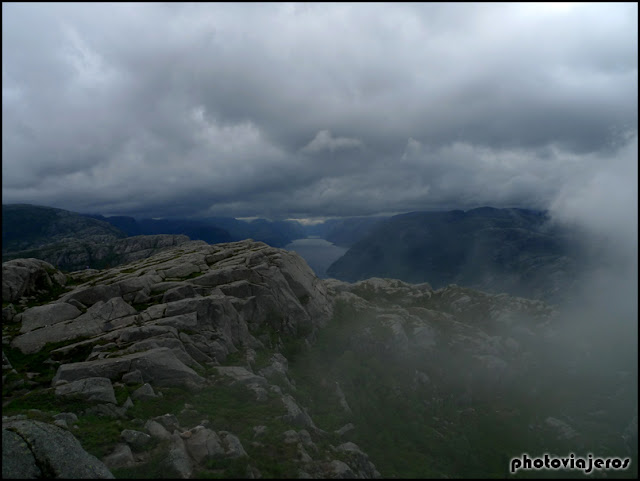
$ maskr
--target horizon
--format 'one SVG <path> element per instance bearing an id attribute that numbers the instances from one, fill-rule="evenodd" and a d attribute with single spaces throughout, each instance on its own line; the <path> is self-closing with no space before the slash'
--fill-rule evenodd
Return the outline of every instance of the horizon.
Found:
<path id="1" fill-rule="evenodd" d="M 254 216 L 245 217 L 215 216 L 220 218 L 233 219 L 249 223 L 255 220 L 266 220 L 270 222 L 296 222 L 303 226 L 309 226 L 321 224 L 325 222 L 335 220 L 371 218 L 379 217 L 384 218 L 391 218 L 397 216 L 418 213 L 443 212 L 462 211 L 466 213 L 473 210 L 486 208 L 495 209 L 512 209 L 525 210 L 548 214 L 548 210 L 530 209 L 532 208 L 511 206 L 505 207 L 496 207 L 488 205 L 484 205 L 466 209 L 450 209 L 444 208 L 440 209 L 418 210 L 406 212 L 384 213 L 379 213 L 363 216 L 337 216 L 321 218 L 296 218 L 276 219 Z M 3 203 L 3 207 L 12 205 L 17 206 L 25 206 L 56 209 L 63 210 L 85 216 L 90 216 L 99 215 L 106 218 L 115 217 L 130 217 L 137 221 L 142 220 L 181 220 L 196 221 L 210 219 L 213 217 L 136 217 L 128 215 L 118 214 L 109 214 L 98 212 L 83 212 L 47 205 L 41 205 L 23 202 L 19 203 Z"/>

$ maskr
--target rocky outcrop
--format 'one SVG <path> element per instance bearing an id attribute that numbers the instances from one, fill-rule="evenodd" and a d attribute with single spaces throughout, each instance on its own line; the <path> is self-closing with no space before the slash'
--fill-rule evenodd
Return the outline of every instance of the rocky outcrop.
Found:
<path id="1" fill-rule="evenodd" d="M 64 285 L 66 281 L 66 276 L 58 271 L 50 264 L 42 260 L 31 258 L 26 259 L 17 259 L 3 263 L 2 270 L 2 294 L 3 302 L 17 302 L 21 297 L 36 295 L 40 293 L 47 292 L 55 285 Z"/>
<path id="2" fill-rule="evenodd" d="M 74 478 L 97 479 L 113 479 L 114 477 L 106 466 L 99 460 L 86 452 L 72 434 L 56 426 L 34 420 L 16 420 L 7 422 L 3 420 L 2 433 L 2 478 Z"/>
<path id="3" fill-rule="evenodd" d="M 372 443 L 389 439 L 388 455 L 428 457 L 439 467 L 463 453 L 471 460 L 471 443 L 483 438 L 478 426 L 497 425 L 512 417 L 535 439 L 549 431 L 557 442 L 583 440 L 590 425 L 568 418 L 562 409 L 550 409 L 532 419 L 508 405 L 514 399 L 527 399 L 546 386 L 536 367 L 537 346 L 554 337 L 557 312 L 542 302 L 503 295 L 494 295 L 455 285 L 434 289 L 429 283 L 411 284 L 393 279 L 373 278 L 354 283 L 318 279 L 298 255 L 249 240 L 217 245 L 189 241 L 125 265 L 104 270 L 85 270 L 63 275 L 52 266 L 40 265 L 54 286 L 37 299 L 27 288 L 3 308 L 3 387 L 9 412 L 53 422 L 67 433 L 73 432 L 120 477 L 154 469 L 157 475 L 179 477 L 270 477 L 377 478 L 392 466 Z M 617 435 L 624 450 L 637 444 L 637 422 Z M 464 476 L 481 462 L 464 471 L 402 472 L 407 474 Z M 27 459 L 21 470 L 36 477 L 42 465 Z M 90 430 L 104 422 L 104 440 Z M 35 400 L 43 399 L 42 411 L 29 409 Z M 524 372 L 530 384 L 524 387 L 517 381 Z M 19 441 L 10 430 L 7 447 Z M 30 283 L 14 280 L 11 287 Z M 404 443 L 405 432 L 412 443 Z"/>

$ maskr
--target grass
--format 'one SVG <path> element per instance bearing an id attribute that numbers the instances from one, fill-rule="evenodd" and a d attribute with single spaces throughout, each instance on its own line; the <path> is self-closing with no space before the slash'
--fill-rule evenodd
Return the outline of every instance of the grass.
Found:
<path id="1" fill-rule="evenodd" d="M 78 346 L 68 352 L 64 355 L 56 354 L 52 354 L 52 351 L 69 344 L 69 341 L 59 341 L 61 342 L 48 343 L 40 350 L 34 353 L 28 354 L 24 354 L 19 349 L 4 345 L 3 350 L 13 368 L 20 373 L 34 372 L 39 374 L 31 380 L 47 387 L 55 375 L 57 368 L 45 362 L 52 357 L 60 361 L 63 357 L 66 362 L 79 362 L 84 361 L 91 351 L 93 346 L 89 344 L 82 346 Z M 9 393 L 3 385 L 3 395 L 8 395 Z"/>

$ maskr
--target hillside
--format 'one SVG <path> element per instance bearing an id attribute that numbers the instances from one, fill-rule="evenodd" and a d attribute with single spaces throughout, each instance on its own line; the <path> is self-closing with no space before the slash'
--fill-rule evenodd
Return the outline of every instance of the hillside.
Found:
<path id="1" fill-rule="evenodd" d="M 233 218 L 222 217 L 197 219 L 136 219 L 126 216 L 114 216 L 106 217 L 95 214 L 84 214 L 90 217 L 105 221 L 120 229 L 131 236 L 140 235 L 175 234 L 185 235 L 194 240 L 203 240 L 210 244 L 235 241 L 251 238 L 264 242 L 274 247 L 282 247 L 297 238 L 305 237 L 302 227 L 295 221 L 268 221 L 264 219 L 256 219 L 250 222 L 246 222 Z"/>
<path id="2" fill-rule="evenodd" d="M 544 303 L 453 286 L 435 290 L 430 285 L 375 278 L 353 284 L 316 278 L 299 255 L 252 241 L 212 245 L 195 240 L 116 268 L 62 273 L 43 261 L 23 259 L 3 263 L 3 441 L 26 445 L 17 457 L 3 452 L 3 476 L 119 477 L 241 478 L 304 477 L 325 478 L 422 477 L 507 477 L 509 459 L 520 454 L 593 452 L 600 456 L 632 456 L 634 470 L 612 474 L 633 477 L 637 472 L 637 371 L 623 355 L 630 339 L 592 338 L 589 350 L 571 349 L 561 334 L 562 316 Z M 620 357 L 612 360 L 600 354 L 609 352 L 613 341 Z M 576 332 L 571 345 L 581 346 L 584 339 Z M 593 355 L 602 363 L 596 370 L 588 361 Z"/>
<path id="3" fill-rule="evenodd" d="M 71 240 L 85 240 L 89 242 L 104 242 L 126 237 L 124 232 L 104 221 L 88 218 L 76 213 L 61 209 L 25 204 L 2 204 L 2 242 L 3 260 L 6 253 L 36 249 L 47 245 L 62 244 Z"/>
<path id="4" fill-rule="evenodd" d="M 550 225 L 548 217 L 544 213 L 522 209 L 497 209 L 486 207 L 468 211 L 418 212 L 398 215 L 376 225 L 370 233 L 351 247 L 349 251 L 329 267 L 328 274 L 338 279 L 352 282 L 372 277 L 398 278 L 407 282 L 429 282 L 435 287 L 442 287 L 453 283 L 496 293 L 504 292 L 514 295 L 553 301 L 572 283 L 577 271 L 576 259 L 580 256 L 570 234 Z"/>

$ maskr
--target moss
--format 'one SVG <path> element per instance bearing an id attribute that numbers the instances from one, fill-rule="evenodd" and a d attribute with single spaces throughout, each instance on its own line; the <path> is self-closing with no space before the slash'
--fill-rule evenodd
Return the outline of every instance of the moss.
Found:
<path id="1" fill-rule="evenodd" d="M 135 309 L 139 312 L 143 312 L 144 311 L 153 305 L 155 305 L 152 303 L 133 303 L 132 306 Z"/>
<path id="2" fill-rule="evenodd" d="M 310 300 L 310 296 L 306 294 L 305 295 L 299 296 L 298 299 L 301 304 L 302 305 L 304 306 L 308 304 Z"/>
<path id="3" fill-rule="evenodd" d="M 195 272 L 183 278 L 185 280 L 187 280 L 199 277 L 203 275 L 205 273 L 201 272 Z"/>
<path id="4" fill-rule="evenodd" d="M 119 426 L 113 419 L 92 414 L 86 414 L 80 417 L 76 425 L 79 429 L 74 429 L 73 433 L 78 439 L 85 450 L 99 459 L 111 453 L 114 447 L 120 440 L 120 434 L 127 425 L 121 422 Z"/>
<path id="5" fill-rule="evenodd" d="M 249 461 L 245 458 L 238 458 L 236 459 L 227 459 L 211 460 L 206 463 L 205 469 L 197 473 L 195 477 L 201 479 L 247 479 L 247 469 Z"/>
<path id="6" fill-rule="evenodd" d="M 86 401 L 75 400 L 66 398 L 59 398 L 55 396 L 53 387 L 45 389 L 37 389 L 12 398 L 3 405 L 3 415 L 10 415 L 23 414 L 30 409 L 38 409 L 42 411 L 61 412 L 67 412 L 69 411 L 78 413 L 87 407 Z"/>

